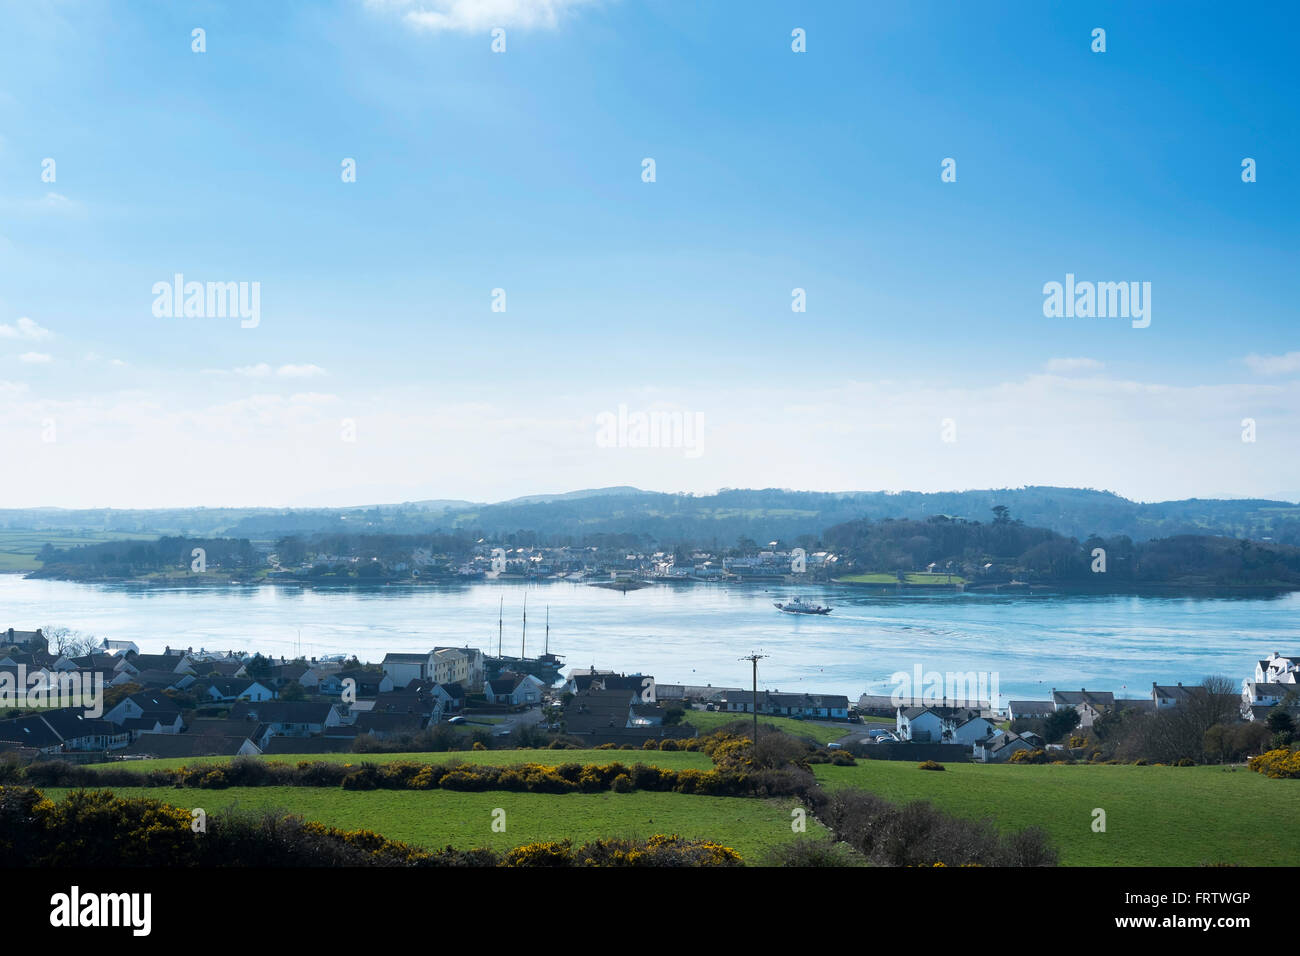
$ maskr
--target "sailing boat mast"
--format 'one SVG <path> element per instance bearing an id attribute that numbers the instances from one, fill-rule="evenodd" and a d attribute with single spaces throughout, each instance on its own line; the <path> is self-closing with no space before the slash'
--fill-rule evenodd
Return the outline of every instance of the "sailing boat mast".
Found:
<path id="1" fill-rule="evenodd" d="M 521 640 L 521 660 L 525 659 L 526 629 L 527 616 L 526 613 L 526 592 L 525 592 L 523 604 L 523 628 Z"/>
<path id="2" fill-rule="evenodd" d="M 499 610 L 498 637 L 498 658 L 500 658 L 502 653 L 502 639 L 503 617 L 503 603 L 504 599 L 502 595 Z"/>
<path id="3" fill-rule="evenodd" d="M 546 607 L 546 624 L 545 633 L 544 656 L 549 656 L 549 603 Z"/>

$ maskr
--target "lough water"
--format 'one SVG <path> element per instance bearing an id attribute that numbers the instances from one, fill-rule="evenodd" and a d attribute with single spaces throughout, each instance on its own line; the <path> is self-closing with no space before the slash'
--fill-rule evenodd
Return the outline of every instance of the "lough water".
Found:
<path id="1" fill-rule="evenodd" d="M 1271 651 L 1300 654 L 1300 594 L 1269 598 L 871 593 L 844 587 L 660 585 L 625 594 L 569 582 L 524 585 L 491 583 L 403 588 L 313 590 L 279 587 L 142 588 L 25 580 L 17 575 L 0 575 L 0 628 L 68 627 L 98 637 L 133 640 L 145 651 L 161 651 L 164 646 L 254 650 L 292 657 L 298 644 L 308 656 L 348 652 L 377 662 L 387 651 L 421 651 L 436 645 L 470 645 L 497 652 L 499 600 L 505 598 L 504 652 L 519 654 L 524 595 L 528 595 L 527 654 L 541 652 L 549 604 L 551 649 L 571 664 L 653 674 L 659 682 L 749 686 L 749 665 L 737 659 L 756 650 L 770 656 L 760 663 L 760 684 L 787 692 L 890 693 L 895 671 L 996 671 L 1002 697 L 1041 699 L 1054 687 L 1113 691 L 1122 696 L 1148 696 L 1152 681 L 1192 683 L 1213 672 L 1238 680 L 1252 675 L 1254 662 Z M 825 618 L 781 614 L 771 604 L 797 594 L 835 609 Z"/>

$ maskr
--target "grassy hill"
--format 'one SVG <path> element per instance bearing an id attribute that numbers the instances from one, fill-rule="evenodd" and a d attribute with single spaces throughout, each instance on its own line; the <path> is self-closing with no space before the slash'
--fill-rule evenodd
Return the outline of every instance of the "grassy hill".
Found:
<path id="1" fill-rule="evenodd" d="M 816 775 L 827 790 L 843 787 L 865 789 L 898 803 L 925 798 L 948 812 L 971 818 L 992 818 L 1001 829 L 1020 829 L 1033 824 L 1044 828 L 1061 851 L 1062 865 L 1141 866 L 1201 865 L 1208 863 L 1289 866 L 1300 864 L 1300 788 L 1294 780 L 1272 780 L 1243 768 L 1230 773 L 1219 767 L 1093 766 L 948 764 L 944 772 L 922 771 L 913 762 L 861 761 L 856 767 L 817 766 Z M 1106 810 L 1106 833 L 1091 830 L 1094 807 Z"/>

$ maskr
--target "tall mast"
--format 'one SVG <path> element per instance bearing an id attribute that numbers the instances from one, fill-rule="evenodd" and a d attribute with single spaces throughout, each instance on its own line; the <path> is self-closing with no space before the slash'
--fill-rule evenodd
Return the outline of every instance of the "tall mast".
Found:
<path id="1" fill-rule="evenodd" d="M 498 658 L 500 658 L 502 653 L 502 638 L 503 616 L 503 597 L 502 595 L 499 610 L 498 644 Z"/>
<path id="2" fill-rule="evenodd" d="M 527 619 L 526 612 L 526 592 L 525 592 L 523 604 L 523 629 L 521 639 L 521 661 L 525 656 L 526 632 L 526 623 Z"/>
<path id="3" fill-rule="evenodd" d="M 546 607 L 546 628 L 545 633 L 544 656 L 549 656 L 549 603 Z"/>

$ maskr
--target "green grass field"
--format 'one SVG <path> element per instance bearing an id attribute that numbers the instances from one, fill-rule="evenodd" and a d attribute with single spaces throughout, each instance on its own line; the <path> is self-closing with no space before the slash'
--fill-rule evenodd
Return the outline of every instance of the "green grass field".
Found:
<path id="1" fill-rule="evenodd" d="M 906 585 L 917 586 L 932 586 L 937 587 L 963 585 L 965 580 L 961 575 L 955 574 L 920 572 L 906 572 L 904 576 Z M 887 585 L 897 585 L 897 574 L 884 572 L 850 574 L 835 579 L 840 583 Z"/>
<path id="2" fill-rule="evenodd" d="M 1300 791 L 1297 781 L 1272 780 L 1243 768 L 1230 773 L 1218 767 L 1092 766 L 947 764 L 945 772 L 921 771 L 915 763 L 865 759 L 852 767 L 818 766 L 815 773 L 826 789 L 855 786 L 897 803 L 926 798 L 943 810 L 969 818 L 992 818 L 1002 829 L 1019 829 L 1033 824 L 1044 828 L 1061 852 L 1062 865 L 1159 866 L 1234 863 L 1246 865 L 1296 865 L 1300 863 Z M 1093 808 L 1106 810 L 1106 833 L 1092 832 Z"/>
<path id="3" fill-rule="evenodd" d="M 861 730 L 861 725 L 842 723 L 828 725 L 782 717 L 765 717 L 760 715 L 759 722 L 764 725 L 773 726 L 793 735 L 809 737 L 822 744 L 837 740 L 855 730 Z M 683 718 L 683 722 L 691 724 L 700 730 L 701 734 L 706 735 L 725 725 L 740 721 L 752 721 L 752 715 L 691 710 Z"/>
<path id="4" fill-rule="evenodd" d="M 39 569 L 43 565 L 35 557 L 46 543 L 62 548 L 126 539 L 151 540 L 158 538 L 158 534 L 99 531 L 47 531 L 0 528 L 0 573 L 11 572 L 25 572 Z"/>
<path id="5" fill-rule="evenodd" d="M 257 758 L 270 762 L 293 764 L 303 761 L 355 764 L 368 763 L 382 764 L 404 761 L 420 764 L 440 764 L 455 760 L 466 765 L 497 766 L 531 763 L 553 766 L 565 763 L 592 764 L 622 763 L 629 766 L 640 763 L 665 769 L 712 769 L 712 762 L 708 756 L 699 752 L 622 750 L 531 750 L 504 750 L 361 754 L 353 753 L 327 754 L 279 755 Z M 193 767 L 230 763 L 231 757 L 209 757 L 171 758 L 116 762 L 94 766 L 143 772 L 155 769 L 172 769 L 183 766 Z"/>
<path id="6" fill-rule="evenodd" d="M 775 800 L 643 792 L 552 795 L 498 791 L 478 793 L 447 791 L 346 791 L 340 788 L 261 787 L 213 790 L 162 788 L 112 788 L 120 797 L 145 796 L 190 810 L 201 807 L 208 815 L 231 806 L 246 810 L 284 810 L 310 820 L 347 829 L 366 828 L 396 840 L 432 849 L 450 845 L 462 848 L 489 847 L 500 851 L 531 842 L 569 839 L 580 842 L 613 837 L 646 837 L 660 833 L 713 840 L 735 849 L 744 860 L 757 862 L 771 848 L 790 840 L 823 835 L 824 828 L 809 818 L 806 835 L 793 833 L 791 811 L 798 803 L 794 798 Z M 505 810 L 505 832 L 492 832 L 493 810 Z M 52 787 L 44 792 L 52 799 L 63 799 L 70 790 Z"/>
<path id="7" fill-rule="evenodd" d="M 1032 766 L 947 764 L 944 772 L 922 771 L 912 762 L 863 760 L 851 768 L 817 764 L 815 774 L 828 791 L 848 787 L 866 790 L 898 804 L 924 798 L 949 813 L 976 819 L 992 819 L 1002 830 L 1041 826 L 1060 851 L 1063 866 L 1193 866 L 1215 863 L 1276 866 L 1300 864 L 1300 781 L 1272 780 L 1244 769 L 1113 766 Z M 264 787 L 208 790 L 165 788 L 113 788 L 123 795 L 142 795 L 211 812 L 234 804 L 247 809 L 278 809 L 344 828 L 367 827 L 395 839 L 426 846 L 488 846 L 499 849 L 543 839 L 645 836 L 660 832 L 718 840 L 755 862 L 768 848 L 793 837 L 789 813 L 795 802 L 646 792 L 553 795 L 504 792 L 464 793 L 449 791 L 346 791 L 341 788 Z M 641 762 L 671 769 L 710 768 L 710 760 L 699 752 L 510 750 L 448 753 L 303 755 L 268 758 L 292 763 L 302 759 L 350 763 L 455 760 L 481 765 Z M 118 766 L 137 770 L 228 762 L 229 757 L 132 761 Z M 507 834 L 491 833 L 490 812 L 499 806 L 507 811 Z M 1092 831 L 1095 807 L 1106 811 L 1106 833 Z M 825 832 L 809 820 L 809 835 Z M 58 799 L 68 790 L 49 789 L 49 795 Z"/>

